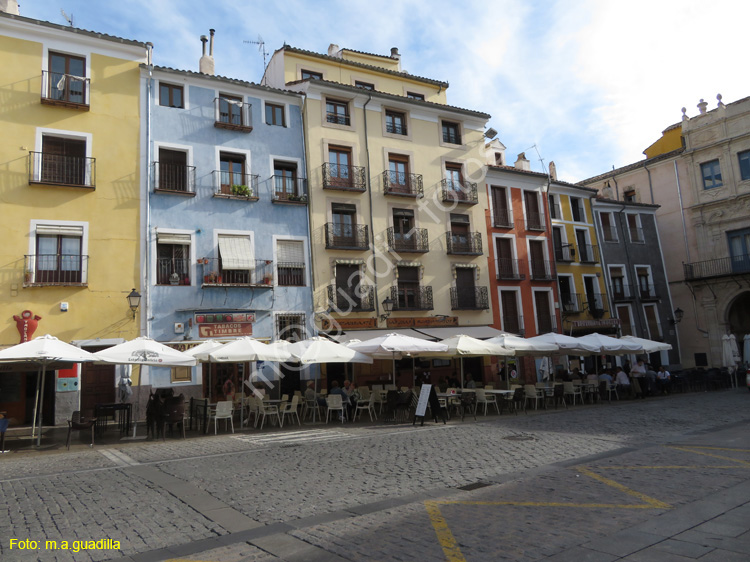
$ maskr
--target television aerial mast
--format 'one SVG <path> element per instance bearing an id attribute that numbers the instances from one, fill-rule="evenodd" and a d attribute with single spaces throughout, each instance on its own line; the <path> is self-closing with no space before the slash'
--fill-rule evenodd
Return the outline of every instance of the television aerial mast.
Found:
<path id="1" fill-rule="evenodd" d="M 259 35 L 255 41 L 248 40 L 244 40 L 243 43 L 248 44 L 253 44 L 259 46 L 258 51 L 262 53 L 264 61 L 264 65 L 263 67 L 265 71 L 267 56 L 268 54 L 265 47 L 265 43 L 262 37 Z"/>
<path id="2" fill-rule="evenodd" d="M 74 27 L 73 13 L 69 17 L 66 13 L 62 8 L 60 11 L 63 17 L 68 23 L 71 27 Z"/>

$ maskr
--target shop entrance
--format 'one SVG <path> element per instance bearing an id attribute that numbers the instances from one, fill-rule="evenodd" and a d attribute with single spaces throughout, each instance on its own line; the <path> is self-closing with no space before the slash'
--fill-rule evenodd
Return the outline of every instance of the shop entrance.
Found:
<path id="1" fill-rule="evenodd" d="M 90 410 L 94 411 L 96 404 L 106 404 L 115 402 L 115 365 L 98 365 L 91 363 L 81 363 L 80 407 L 81 411 Z M 93 353 L 107 348 L 102 345 L 97 347 L 87 347 L 86 351 Z"/>

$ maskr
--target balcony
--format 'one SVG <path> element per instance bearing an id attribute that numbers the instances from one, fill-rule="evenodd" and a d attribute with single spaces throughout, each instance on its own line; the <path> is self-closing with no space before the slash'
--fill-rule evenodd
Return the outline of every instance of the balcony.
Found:
<path id="1" fill-rule="evenodd" d="M 198 260 L 198 264 L 202 264 L 202 287 L 271 287 L 273 283 L 274 265 L 272 260 L 253 260 L 253 268 L 244 270 L 234 269 L 227 269 L 222 267 L 222 262 L 220 258 L 203 258 Z"/>
<path id="2" fill-rule="evenodd" d="M 553 314 L 552 316 L 536 316 L 536 322 L 537 334 L 544 334 L 557 331 L 556 322 L 556 318 Z"/>
<path id="3" fill-rule="evenodd" d="M 349 113 L 334 112 L 328 111 L 326 114 L 326 122 L 329 123 L 338 125 L 349 126 L 351 125 L 351 119 Z"/>
<path id="4" fill-rule="evenodd" d="M 448 254 L 461 255 L 482 255 L 483 251 L 481 233 L 475 233 L 457 234 L 450 232 L 446 232 L 446 246 Z"/>
<path id="5" fill-rule="evenodd" d="M 463 204 L 474 205 L 478 203 L 477 184 L 472 182 L 443 179 L 441 182 L 442 190 L 442 201 L 448 203 Z"/>
<path id="6" fill-rule="evenodd" d="M 560 301 L 561 309 L 564 314 L 574 314 L 582 312 L 584 309 L 583 301 L 584 303 L 583 295 L 576 293 L 567 293 L 569 294 L 560 293 Z"/>
<path id="7" fill-rule="evenodd" d="M 524 280 L 526 275 L 519 272 L 524 265 L 524 260 L 501 258 L 497 258 L 497 264 L 498 268 L 497 275 L 497 280 Z"/>
<path id="8" fill-rule="evenodd" d="M 219 170 L 214 170 L 213 175 L 214 197 L 237 199 L 248 201 L 259 201 L 259 175 L 225 171 Z"/>
<path id="9" fill-rule="evenodd" d="M 352 225 L 332 223 L 325 223 L 325 239 L 326 249 L 357 250 L 362 251 L 369 249 L 369 229 L 367 225 Z"/>
<path id="10" fill-rule="evenodd" d="M 38 184 L 73 187 L 95 188 L 95 179 L 96 163 L 95 158 L 68 156 L 38 152 L 29 152 L 29 184 Z"/>
<path id="11" fill-rule="evenodd" d="M 532 280 L 541 281 L 551 281 L 553 278 L 551 271 L 551 262 L 548 260 L 538 260 L 530 259 L 530 272 Z"/>
<path id="12" fill-rule="evenodd" d="M 408 287 L 403 286 L 399 287 L 391 287 L 391 298 L 393 301 L 393 311 L 424 311 L 433 310 L 433 295 L 431 286 L 421 287 Z"/>
<path id="13" fill-rule="evenodd" d="M 523 319 L 523 316 L 515 314 L 517 315 L 502 315 L 502 329 L 505 331 L 522 336 L 524 335 L 525 331 Z"/>
<path id="14" fill-rule="evenodd" d="M 336 313 L 361 312 L 367 312 L 374 311 L 375 295 L 374 286 L 370 285 L 361 285 L 351 288 L 338 287 L 335 285 L 328 285 L 327 290 L 329 303 Z"/>
<path id="15" fill-rule="evenodd" d="M 634 299 L 634 293 L 632 285 L 620 283 L 615 283 L 610 288 L 612 297 L 614 301 L 628 301 Z M 619 277 L 614 279 L 620 279 Z"/>
<path id="16" fill-rule="evenodd" d="M 451 307 L 452 310 L 484 310 L 489 309 L 489 300 L 487 287 L 450 287 Z"/>
<path id="17" fill-rule="evenodd" d="M 596 245 L 584 244 L 586 245 L 578 245 L 578 251 L 579 259 L 580 263 L 584 263 L 591 264 L 599 263 L 598 250 L 598 246 Z"/>
<path id="18" fill-rule="evenodd" d="M 686 281 L 691 281 L 737 275 L 741 275 L 750 273 L 750 254 L 743 254 L 730 257 L 720 258 L 698 262 L 683 264 L 684 276 Z"/>
<path id="19" fill-rule="evenodd" d="M 575 259 L 575 249 L 569 244 L 564 244 L 560 246 L 555 245 L 554 251 L 555 253 L 555 260 L 559 262 L 573 262 Z"/>
<path id="20" fill-rule="evenodd" d="M 494 209 L 493 213 L 492 222 L 493 227 L 500 228 L 513 228 L 514 226 L 512 215 L 512 212 L 508 209 Z"/>
<path id="21" fill-rule="evenodd" d="M 90 82 L 89 78 L 54 72 L 42 71 L 42 79 L 41 104 L 60 106 L 84 110 L 89 110 L 89 102 Z"/>
<path id="22" fill-rule="evenodd" d="M 415 228 L 406 233 L 396 232 L 392 226 L 387 231 L 388 246 L 390 251 L 398 252 L 425 253 L 429 251 L 429 242 L 427 229 Z"/>
<path id="23" fill-rule="evenodd" d="M 601 319 L 606 311 L 605 304 L 605 295 L 599 293 L 595 293 L 587 293 L 583 295 L 584 303 L 584 309 L 586 310 L 596 319 Z"/>
<path id="24" fill-rule="evenodd" d="M 190 166 L 156 162 L 152 162 L 152 174 L 154 185 L 154 190 L 158 192 L 165 192 L 195 195 L 195 166 Z"/>
<path id="25" fill-rule="evenodd" d="M 628 229 L 631 242 L 636 243 L 645 243 L 645 237 L 644 239 L 643 229 L 639 227 L 629 227 Z"/>
<path id="26" fill-rule="evenodd" d="M 536 212 L 527 212 L 527 215 L 525 221 L 526 230 L 537 231 L 545 231 L 546 227 L 543 214 Z"/>
<path id="27" fill-rule="evenodd" d="M 222 97 L 214 98 L 215 127 L 247 133 L 249 133 L 253 130 L 251 116 L 251 104 L 244 102 Z"/>
<path id="28" fill-rule="evenodd" d="M 420 198 L 424 196 L 423 182 L 422 175 L 418 174 L 405 173 L 401 173 L 393 171 L 385 171 L 382 175 L 384 190 L 384 194 L 398 196 Z"/>
<path id="29" fill-rule="evenodd" d="M 642 301 L 654 301 L 659 300 L 660 297 L 656 289 L 655 285 L 651 284 L 638 284 L 638 292 L 639 296 Z"/>
<path id="30" fill-rule="evenodd" d="M 556 220 L 562 220 L 562 215 L 560 205 L 555 203 L 550 205 L 549 206 L 550 218 Z"/>
<path id="31" fill-rule="evenodd" d="M 306 205 L 308 200 L 306 188 L 306 178 L 292 178 L 281 175 L 275 175 L 270 177 L 274 189 L 272 199 L 273 203 L 289 204 Z"/>
<path id="32" fill-rule="evenodd" d="M 157 285 L 162 285 L 185 286 L 191 285 L 190 272 L 190 261 L 186 258 L 157 258 L 156 263 L 156 281 Z"/>
<path id="33" fill-rule="evenodd" d="M 366 192 L 366 169 L 362 166 L 352 166 L 325 163 L 322 167 L 323 189 L 363 192 Z"/>
<path id="34" fill-rule="evenodd" d="M 24 256 L 24 287 L 59 286 L 87 286 L 88 256 L 77 254 L 36 254 Z"/>

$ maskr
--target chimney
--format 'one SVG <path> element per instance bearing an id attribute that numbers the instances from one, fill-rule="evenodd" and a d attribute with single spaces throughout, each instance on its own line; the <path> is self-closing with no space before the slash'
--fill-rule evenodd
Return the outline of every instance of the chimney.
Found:
<path id="1" fill-rule="evenodd" d="M 697 106 L 701 115 L 706 114 L 707 110 L 707 102 L 704 101 L 704 99 L 700 99 L 699 104 L 698 102 Z"/>
<path id="2" fill-rule="evenodd" d="M 549 172 L 550 178 L 554 181 L 558 180 L 557 179 L 556 166 L 554 162 L 555 161 L 550 161 L 549 166 Z"/>
<path id="3" fill-rule="evenodd" d="M 13 15 L 20 15 L 19 7 L 17 0 L 0 0 L 0 12 L 4 12 Z"/>
<path id="4" fill-rule="evenodd" d="M 517 160 L 514 165 L 516 169 L 518 169 L 526 171 L 530 171 L 530 162 L 525 156 L 523 152 L 518 155 Z"/>
<path id="5" fill-rule="evenodd" d="M 390 53 L 391 51 L 390 57 L 397 60 L 400 60 L 401 56 L 397 47 L 392 47 Z"/>
<path id="6" fill-rule="evenodd" d="M 331 57 L 336 57 L 340 58 L 340 49 L 338 45 L 333 43 L 331 43 L 328 48 L 327 54 Z"/>
<path id="7" fill-rule="evenodd" d="M 215 30 L 210 28 L 210 40 L 209 55 L 206 54 L 206 45 L 208 38 L 204 35 L 201 36 L 202 48 L 202 55 L 199 61 L 199 71 L 204 74 L 214 75 L 213 41 Z"/>

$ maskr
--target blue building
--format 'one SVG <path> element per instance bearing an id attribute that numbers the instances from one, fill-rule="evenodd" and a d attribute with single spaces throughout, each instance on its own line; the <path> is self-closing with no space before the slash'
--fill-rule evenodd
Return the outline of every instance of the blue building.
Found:
<path id="1" fill-rule="evenodd" d="M 142 202 L 144 316 L 142 333 L 182 349 L 206 339 L 228 339 L 248 335 L 267 341 L 309 337 L 313 306 L 309 263 L 308 214 L 301 110 L 302 98 L 298 94 L 213 75 L 213 61 L 205 68 L 203 55 L 200 73 L 143 65 L 141 71 L 146 124 L 142 134 L 141 170 Z M 190 368 L 152 369 L 142 375 L 141 386 L 176 387 L 185 395 L 221 399 L 242 381 L 244 365 L 209 365 Z M 292 374 L 281 385 L 284 390 L 299 389 L 299 378 Z"/>

